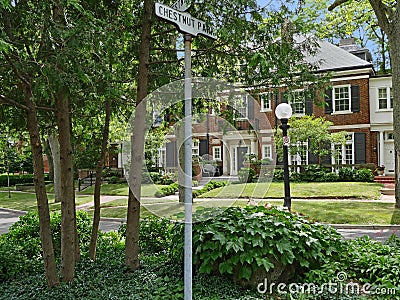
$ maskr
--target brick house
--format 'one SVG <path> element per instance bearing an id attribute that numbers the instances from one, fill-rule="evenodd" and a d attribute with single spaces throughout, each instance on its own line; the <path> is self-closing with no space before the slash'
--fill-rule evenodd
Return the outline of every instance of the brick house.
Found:
<path id="1" fill-rule="evenodd" d="M 319 101 L 326 103 L 324 107 L 315 105 L 311 99 L 306 98 L 304 91 L 298 90 L 288 93 L 282 88 L 273 91 L 249 92 L 253 95 L 241 95 L 241 101 L 233 106 L 238 116 L 229 124 L 210 109 L 209 114 L 198 119 L 193 117 L 193 137 L 192 154 L 212 161 L 217 175 L 237 175 L 247 154 L 254 154 L 260 159 L 275 159 L 275 146 L 273 142 L 273 134 L 278 122 L 274 114 L 275 107 L 282 102 L 290 103 L 295 116 L 308 115 L 322 116 L 335 124 L 330 128 L 332 132 L 344 130 L 349 133 L 346 145 L 331 145 L 333 151 L 332 157 L 324 157 L 321 163 L 346 165 L 367 164 L 384 165 L 386 174 L 394 174 L 393 118 L 392 113 L 393 101 L 391 97 L 391 75 L 379 76 L 375 75 L 369 50 L 356 47 L 353 38 L 341 42 L 339 46 L 323 41 L 319 41 L 320 48 L 312 57 L 308 57 L 307 61 L 318 64 L 318 72 L 331 74 L 329 85 L 319 97 L 325 97 Z M 176 136 L 172 133 L 167 137 L 168 141 L 158 152 L 157 165 L 166 171 L 175 170 L 178 164 Z M 291 157 L 290 163 L 304 165 L 318 163 L 318 158 L 310 154 L 306 142 L 299 151 L 298 155 Z"/>

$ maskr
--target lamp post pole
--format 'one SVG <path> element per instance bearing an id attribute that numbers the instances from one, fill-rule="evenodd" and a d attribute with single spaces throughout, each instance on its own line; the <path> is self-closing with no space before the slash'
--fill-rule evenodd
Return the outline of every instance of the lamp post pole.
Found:
<path id="1" fill-rule="evenodd" d="M 276 107 L 275 112 L 277 118 L 281 120 L 281 125 L 279 126 L 282 130 L 283 150 L 283 156 L 284 178 L 284 207 L 287 207 L 290 212 L 291 210 L 291 198 L 290 193 L 289 170 L 289 158 L 288 149 L 290 142 L 290 140 L 287 133 L 289 128 L 288 121 L 292 114 L 292 109 L 290 105 L 286 103 L 281 103 Z"/>
<path id="2" fill-rule="evenodd" d="M 291 199 L 290 192 L 289 171 L 289 161 L 288 148 L 288 144 L 284 142 L 283 145 L 283 156 L 284 178 L 284 207 L 287 207 L 290 212 L 291 210 Z M 284 140 L 286 137 L 287 139 L 287 132 L 290 127 L 288 124 L 288 119 L 283 118 L 285 119 L 281 119 L 281 123 L 280 127 L 282 130 Z"/>

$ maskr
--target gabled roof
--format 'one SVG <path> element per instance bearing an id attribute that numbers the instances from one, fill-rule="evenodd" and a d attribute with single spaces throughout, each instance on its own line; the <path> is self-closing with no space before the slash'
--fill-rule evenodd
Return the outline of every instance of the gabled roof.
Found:
<path id="1" fill-rule="evenodd" d="M 372 63 L 362 59 L 347 51 L 326 41 L 318 39 L 317 42 L 319 46 L 314 55 L 307 55 L 306 59 L 308 62 L 317 66 L 319 71 L 335 71 L 355 69 L 360 69 L 364 68 L 369 69 L 373 67 Z"/>

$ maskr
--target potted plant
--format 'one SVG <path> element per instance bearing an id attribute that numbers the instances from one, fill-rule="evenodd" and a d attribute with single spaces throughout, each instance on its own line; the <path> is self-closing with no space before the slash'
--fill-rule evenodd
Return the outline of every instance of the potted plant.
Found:
<path id="1" fill-rule="evenodd" d="M 381 176 L 384 175 L 385 166 L 381 165 L 383 166 L 378 166 L 375 171 L 376 171 L 377 175 Z"/>

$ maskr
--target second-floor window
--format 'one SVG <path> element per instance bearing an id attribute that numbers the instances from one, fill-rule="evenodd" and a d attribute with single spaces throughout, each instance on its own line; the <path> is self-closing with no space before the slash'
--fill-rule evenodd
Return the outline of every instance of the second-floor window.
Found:
<path id="1" fill-rule="evenodd" d="M 350 89 L 350 85 L 345 85 L 347 86 L 335 86 L 333 89 L 333 104 L 334 112 L 350 112 L 351 110 L 351 100 Z"/>
<path id="2" fill-rule="evenodd" d="M 273 95 L 273 93 L 271 92 L 267 92 L 260 95 L 261 112 L 271 111 L 271 102 Z"/>
<path id="3" fill-rule="evenodd" d="M 378 88 L 378 108 L 379 110 L 392 109 L 393 107 L 393 99 L 392 88 L 388 87 L 380 87 L 382 88 Z"/>
<path id="4" fill-rule="evenodd" d="M 247 119 L 248 117 L 248 99 L 247 95 L 241 95 L 241 96 L 237 101 L 235 106 L 237 115 L 238 115 L 238 119 Z"/>
<path id="5" fill-rule="evenodd" d="M 305 99 L 304 92 L 301 90 L 296 90 L 298 91 L 293 91 L 285 94 L 285 97 L 287 101 L 291 106 L 292 108 L 293 114 L 302 115 L 306 114 L 305 113 Z"/>

